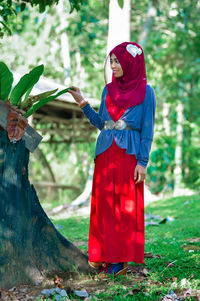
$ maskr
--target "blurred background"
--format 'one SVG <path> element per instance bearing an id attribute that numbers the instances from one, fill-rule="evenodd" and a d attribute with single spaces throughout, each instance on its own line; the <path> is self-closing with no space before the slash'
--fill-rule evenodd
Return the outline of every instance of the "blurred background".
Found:
<path id="1" fill-rule="evenodd" d="M 2 25 L 0 33 L 4 35 L 0 41 L 0 59 L 13 71 L 15 79 L 27 72 L 32 68 L 43 63 L 45 67 L 44 76 L 37 88 L 40 91 L 66 87 L 73 85 L 79 86 L 85 96 L 94 108 L 98 110 L 102 91 L 105 85 L 104 76 L 104 64 L 108 52 L 117 44 L 124 41 L 135 41 L 143 47 L 145 55 L 147 78 L 148 82 L 155 90 L 157 101 L 157 106 L 155 128 L 155 137 L 153 142 L 145 188 L 147 201 L 167 196 L 192 194 L 199 191 L 200 179 L 200 44 L 200 1 L 180 0 L 176 1 L 168 0 L 137 0 L 96 0 L 80 1 L 80 9 L 70 12 L 70 1 L 59 0 L 59 5 L 47 6 L 44 12 L 30 6 L 24 1 L 14 3 L 17 14 L 12 14 L 8 9 L 6 27 Z M 36 151 L 31 155 L 30 170 L 30 180 L 36 186 L 40 200 L 46 209 L 65 204 L 79 204 L 87 202 L 90 198 L 95 144 L 98 131 L 90 125 L 70 96 L 66 94 L 50 103 L 33 115 L 29 122 L 43 135 L 43 140 Z"/>

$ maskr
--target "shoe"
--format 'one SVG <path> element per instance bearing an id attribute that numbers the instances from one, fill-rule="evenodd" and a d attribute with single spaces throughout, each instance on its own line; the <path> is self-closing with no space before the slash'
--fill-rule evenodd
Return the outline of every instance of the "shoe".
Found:
<path id="1" fill-rule="evenodd" d="M 106 265 L 101 268 L 98 272 L 98 278 L 104 280 L 102 279 L 107 279 L 109 274 L 111 275 L 112 274 L 115 276 L 113 277 L 117 277 L 121 275 L 126 275 L 127 273 L 127 263 L 117 263 L 115 264 L 111 263 L 107 263 Z"/>
<path id="2" fill-rule="evenodd" d="M 108 272 L 106 273 L 110 274 L 114 274 L 115 277 L 122 275 L 126 275 L 127 271 L 127 263 L 119 263 L 113 264 L 114 263 L 110 264 L 109 269 L 108 267 Z"/>
<path id="3" fill-rule="evenodd" d="M 101 268 L 104 264 L 105 263 L 99 262 L 92 262 L 88 261 L 88 263 L 92 268 L 97 269 Z"/>

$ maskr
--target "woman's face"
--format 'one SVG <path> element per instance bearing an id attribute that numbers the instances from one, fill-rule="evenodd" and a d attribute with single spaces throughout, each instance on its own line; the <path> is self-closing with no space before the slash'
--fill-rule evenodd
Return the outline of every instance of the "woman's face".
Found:
<path id="1" fill-rule="evenodd" d="M 113 52 L 110 57 L 110 66 L 113 72 L 113 75 L 117 78 L 122 77 L 123 75 L 123 71 L 121 66 L 117 58 Z"/>

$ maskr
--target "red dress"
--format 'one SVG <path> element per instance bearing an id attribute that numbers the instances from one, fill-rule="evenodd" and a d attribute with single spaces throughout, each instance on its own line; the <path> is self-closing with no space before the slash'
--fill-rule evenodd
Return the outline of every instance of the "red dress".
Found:
<path id="1" fill-rule="evenodd" d="M 105 262 L 109 263 L 122 262 L 127 262 L 144 263 L 144 203 L 143 190 L 144 184 L 142 183 L 135 185 L 134 178 L 134 170 L 137 163 L 135 155 L 130 155 L 126 154 L 126 150 L 118 147 L 114 140 L 112 145 L 105 151 L 96 157 L 92 192 L 89 237 L 88 249 L 89 257 L 89 261 L 94 262 Z M 111 118 L 116 122 L 123 114 L 126 110 L 115 106 L 107 95 L 106 101 L 106 105 Z"/>

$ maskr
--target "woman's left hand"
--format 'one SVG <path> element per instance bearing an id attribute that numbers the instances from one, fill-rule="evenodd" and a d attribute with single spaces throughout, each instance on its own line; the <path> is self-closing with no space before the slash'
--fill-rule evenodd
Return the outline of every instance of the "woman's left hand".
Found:
<path id="1" fill-rule="evenodd" d="M 146 168 L 140 165 L 136 165 L 134 173 L 134 176 L 135 184 L 139 184 L 139 183 L 143 182 L 146 176 Z"/>

